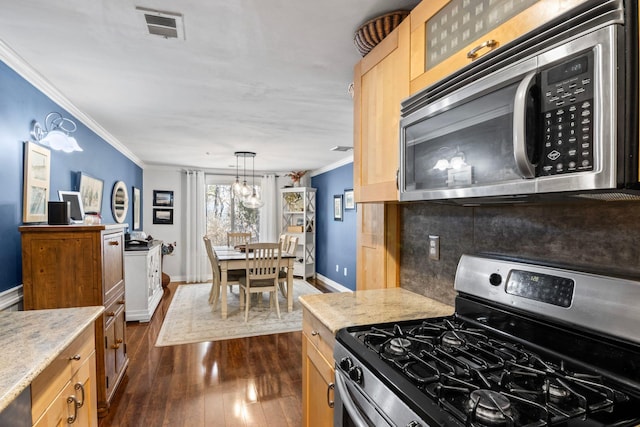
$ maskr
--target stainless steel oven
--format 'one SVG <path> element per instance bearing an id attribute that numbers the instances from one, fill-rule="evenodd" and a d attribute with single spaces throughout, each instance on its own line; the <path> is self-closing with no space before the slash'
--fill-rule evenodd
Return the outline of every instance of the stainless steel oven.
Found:
<path id="1" fill-rule="evenodd" d="M 462 255 L 455 277 L 456 300 L 454 316 L 348 327 L 338 331 L 334 353 L 336 375 L 334 426 L 450 426 L 454 427 L 535 426 L 615 426 L 620 427 L 640 425 L 640 320 L 640 281 L 487 255 Z"/>
<path id="2" fill-rule="evenodd" d="M 517 41 L 492 57 L 471 66 L 403 102 L 400 126 L 400 201 L 439 200 L 509 198 L 526 195 L 620 191 L 638 189 L 638 162 L 637 113 L 637 78 L 636 67 L 629 65 L 628 58 L 638 59 L 629 45 L 637 45 L 637 38 L 629 40 L 633 25 L 625 20 L 624 1 L 592 1 L 565 17 L 551 28 Z"/>

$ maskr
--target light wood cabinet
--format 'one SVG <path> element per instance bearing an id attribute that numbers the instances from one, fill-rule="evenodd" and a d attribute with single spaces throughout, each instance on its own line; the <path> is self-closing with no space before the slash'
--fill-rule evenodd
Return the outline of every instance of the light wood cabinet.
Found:
<path id="1" fill-rule="evenodd" d="M 366 203 L 358 206 L 357 229 L 357 273 L 356 290 L 391 288 L 399 286 L 399 242 L 400 234 L 399 205 L 391 203 Z"/>
<path id="2" fill-rule="evenodd" d="M 24 300 L 24 310 L 90 306 L 103 305 L 106 311 L 95 321 L 96 393 L 99 417 L 106 415 L 112 397 L 128 366 L 126 346 L 124 257 L 124 224 L 117 225 L 21 226 Z"/>
<path id="3" fill-rule="evenodd" d="M 513 40 L 558 17 L 586 0 L 567 0 L 507 1 L 493 9 L 488 8 L 485 2 L 468 2 L 461 0 L 424 0 L 411 11 L 410 82 L 410 93 L 413 94 L 462 68 L 493 49 L 498 49 Z M 476 58 L 467 58 L 467 53 L 478 47 Z M 494 41 L 495 45 L 480 48 L 486 41 Z M 434 19 L 435 15 L 448 5 L 452 6 Z M 431 25 L 436 24 L 436 28 L 430 32 L 427 27 L 432 19 Z M 486 16 L 484 22 L 476 17 L 480 14 Z"/>
<path id="4" fill-rule="evenodd" d="M 335 343 L 335 336 L 322 322 L 306 309 L 303 308 L 302 364 L 303 412 L 303 426 L 310 427 L 333 426 L 334 370 L 333 348 Z"/>
<path id="5" fill-rule="evenodd" d="M 408 16 L 399 26 L 384 39 L 355 66 L 354 71 L 354 195 L 357 202 L 398 201 L 397 174 L 399 163 L 399 133 L 400 101 L 409 95 L 409 40 L 410 20 Z"/>
<path id="6" fill-rule="evenodd" d="M 89 326 L 31 383 L 32 403 L 32 417 L 33 425 L 39 427 L 62 426 L 77 426 L 82 427 L 97 426 L 96 369 L 94 328 Z"/>
<path id="7" fill-rule="evenodd" d="M 162 298 L 163 292 L 161 280 L 161 241 L 156 241 L 153 245 L 146 250 L 125 250 L 125 275 L 126 321 L 132 321 L 149 322 Z"/>

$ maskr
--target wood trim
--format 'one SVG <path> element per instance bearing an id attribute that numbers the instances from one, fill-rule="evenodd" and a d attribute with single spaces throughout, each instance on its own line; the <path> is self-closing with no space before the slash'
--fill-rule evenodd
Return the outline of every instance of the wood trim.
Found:
<path id="1" fill-rule="evenodd" d="M 400 208 L 399 204 L 394 203 L 385 203 L 385 239 L 386 257 L 385 261 L 386 269 L 386 288 L 400 287 L 400 281 Z"/>

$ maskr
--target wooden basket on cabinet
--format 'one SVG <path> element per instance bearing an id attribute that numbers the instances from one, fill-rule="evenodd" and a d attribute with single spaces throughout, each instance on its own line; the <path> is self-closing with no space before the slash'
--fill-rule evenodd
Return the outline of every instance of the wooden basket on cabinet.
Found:
<path id="1" fill-rule="evenodd" d="M 387 13 L 372 19 L 364 23 L 356 32 L 354 38 L 354 42 L 359 52 L 364 56 L 378 44 L 401 23 L 401 21 L 409 15 L 410 11 L 404 10 L 399 10 Z"/>

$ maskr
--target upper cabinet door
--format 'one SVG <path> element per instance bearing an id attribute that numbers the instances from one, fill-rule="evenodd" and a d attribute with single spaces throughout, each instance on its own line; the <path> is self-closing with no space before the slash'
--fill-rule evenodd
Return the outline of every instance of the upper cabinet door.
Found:
<path id="1" fill-rule="evenodd" d="M 413 94 L 451 74 L 480 57 L 507 44 L 511 41 L 556 18 L 586 0 L 439 0 L 424 0 L 411 12 L 411 41 L 410 92 Z"/>
<path id="2" fill-rule="evenodd" d="M 398 194 L 396 175 L 399 165 L 399 129 L 400 101 L 409 95 L 409 42 L 410 18 L 406 17 L 401 24 L 372 50 L 355 66 L 354 73 L 354 193 L 356 202 L 398 201 Z"/>

